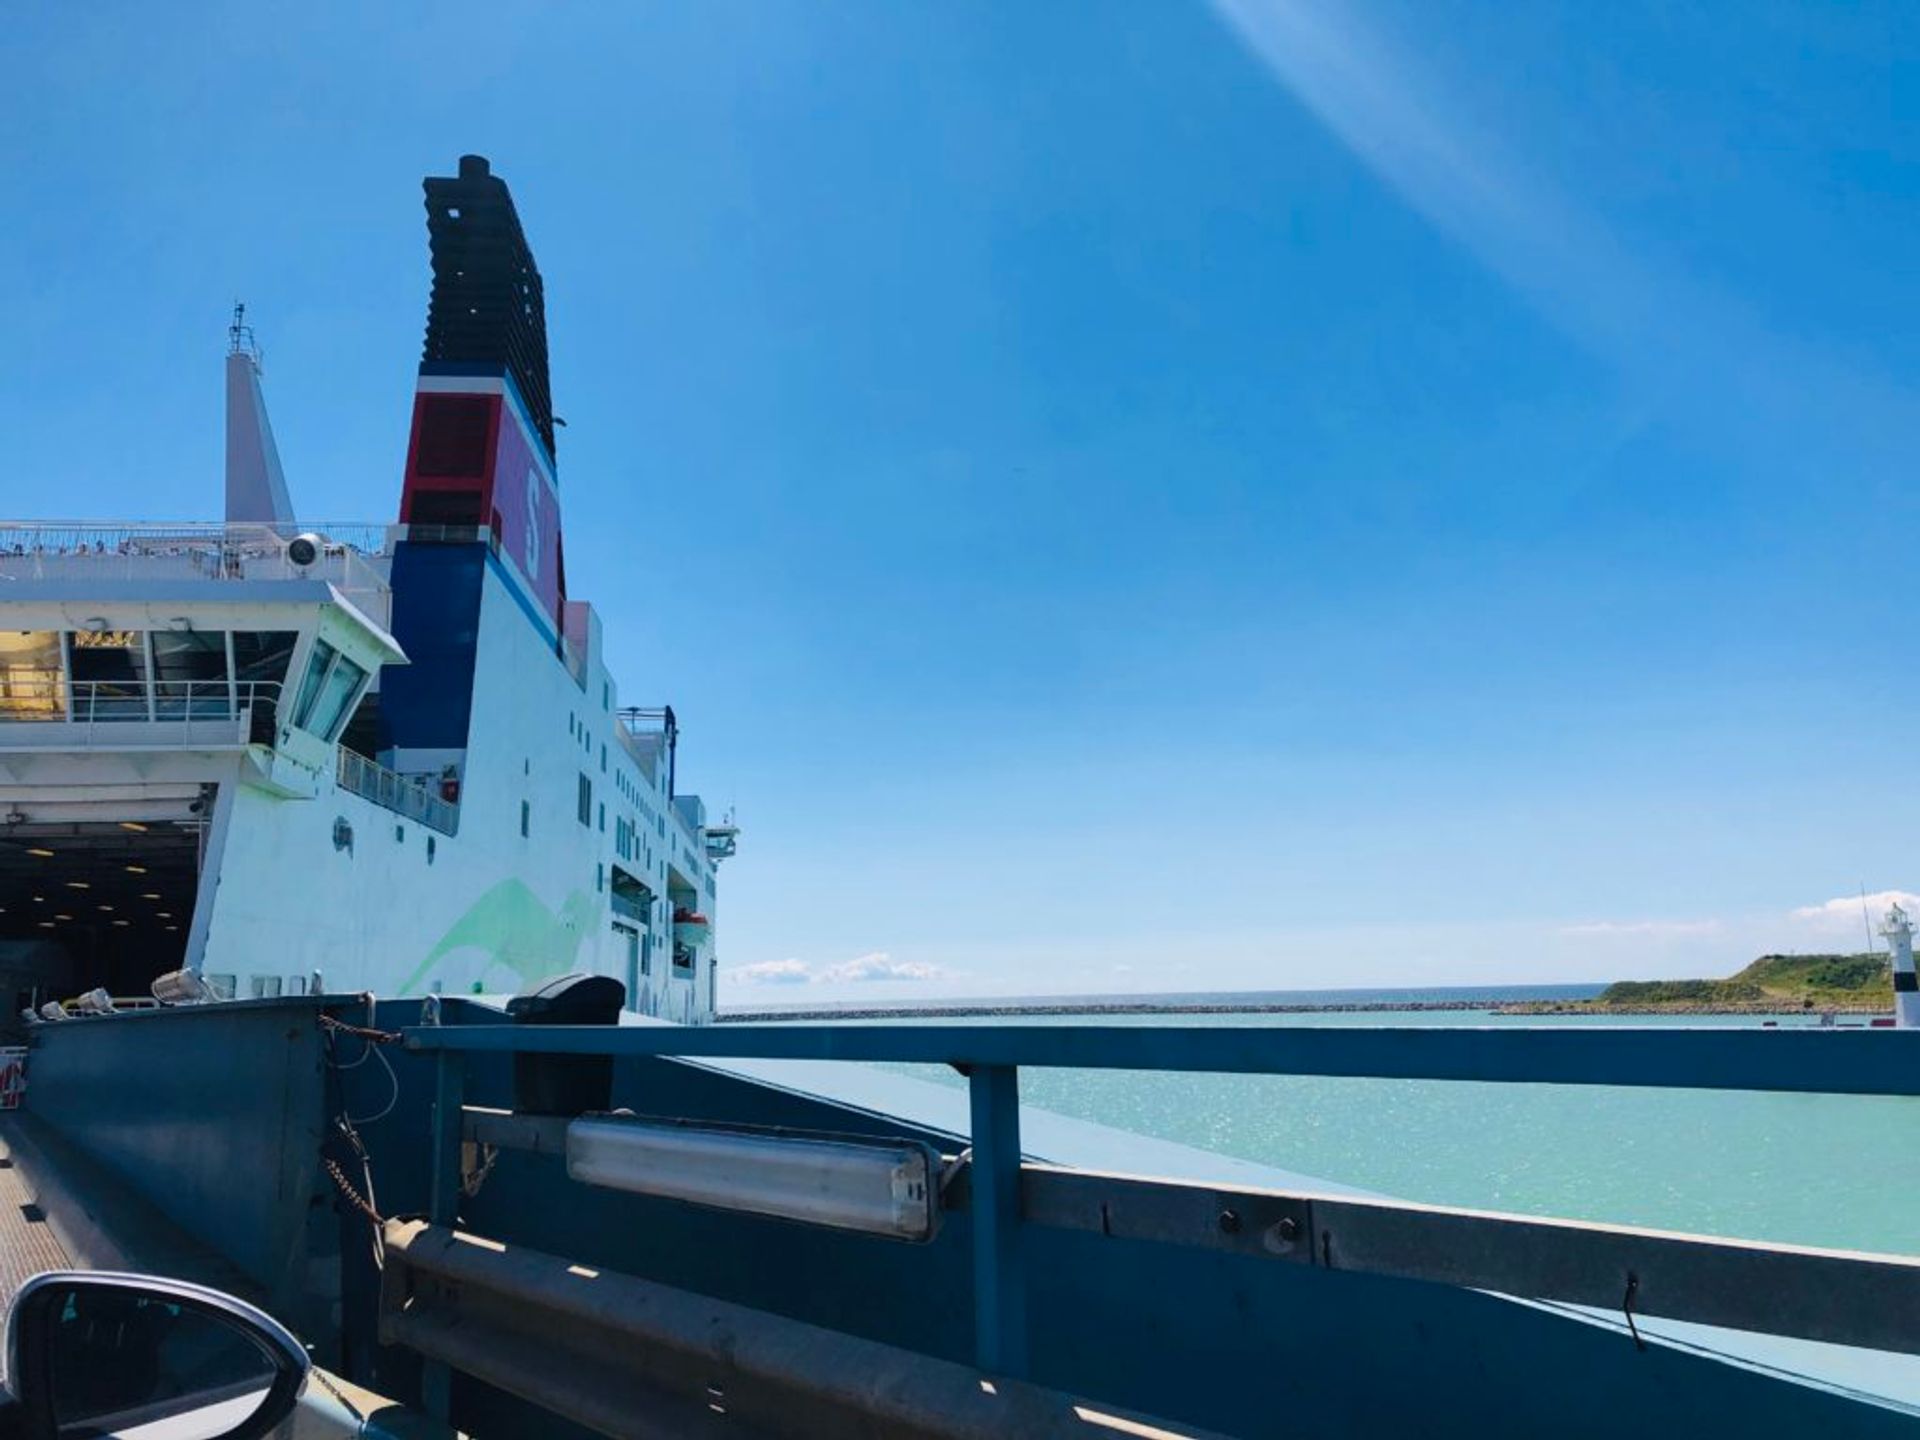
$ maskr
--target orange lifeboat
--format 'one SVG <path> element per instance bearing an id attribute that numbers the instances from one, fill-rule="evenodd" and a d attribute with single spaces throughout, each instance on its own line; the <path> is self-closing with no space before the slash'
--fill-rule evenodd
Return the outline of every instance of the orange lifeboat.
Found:
<path id="1" fill-rule="evenodd" d="M 711 922 L 703 913 L 682 906 L 675 908 L 673 915 L 673 936 L 675 944 L 691 947 L 704 943 L 711 933 Z"/>

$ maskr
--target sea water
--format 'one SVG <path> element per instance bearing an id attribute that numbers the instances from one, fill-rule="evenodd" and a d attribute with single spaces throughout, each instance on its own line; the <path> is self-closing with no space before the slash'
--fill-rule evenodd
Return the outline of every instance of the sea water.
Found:
<path id="1" fill-rule="evenodd" d="M 1329 1078 L 1033 1069 L 1021 1071 L 1022 1104 L 1410 1200 L 1808 1245 L 1920 1254 L 1920 1099 Z M 1759 1025 L 1763 1017 L 1603 1017 L 1507 1016 L 1489 1010 L 1413 1010 L 1285 1014 L 1023 1016 L 979 1018 L 954 1023 L 1297 1025 Z M 943 1066 L 888 1066 L 938 1083 L 963 1083 Z M 1781 1025 L 1814 1024 L 1809 1016 L 1784 1016 Z"/>

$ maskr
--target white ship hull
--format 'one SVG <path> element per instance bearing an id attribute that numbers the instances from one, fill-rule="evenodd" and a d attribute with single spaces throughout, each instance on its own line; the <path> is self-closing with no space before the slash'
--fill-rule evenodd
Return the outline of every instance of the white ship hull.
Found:
<path id="1" fill-rule="evenodd" d="M 388 996 L 509 992 L 575 970 L 619 978 L 631 1012 L 689 1024 L 713 1014 L 715 863 L 733 852 L 733 827 L 709 823 L 699 797 L 676 793 L 677 723 L 672 710 L 622 707 L 591 606 L 567 595 L 538 277 L 504 186 L 470 158 L 457 178 L 427 181 L 436 281 L 397 526 L 301 526 L 291 518 L 248 333 L 236 315 L 228 372 L 227 521 L 203 526 L 28 522 L 0 526 L 0 996 L 5 1019 L 92 990 L 139 998 L 159 975 L 184 968 L 236 998 L 326 989 Z"/>

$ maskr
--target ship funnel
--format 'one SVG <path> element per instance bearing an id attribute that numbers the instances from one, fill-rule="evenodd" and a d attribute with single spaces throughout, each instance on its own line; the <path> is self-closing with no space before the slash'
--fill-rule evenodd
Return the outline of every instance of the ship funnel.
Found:
<path id="1" fill-rule="evenodd" d="M 1916 979 L 1913 949 L 1914 928 L 1907 914 L 1901 906 L 1895 904 L 1888 911 L 1879 932 L 1889 944 L 1897 1026 L 1904 1028 L 1920 1028 L 1920 980 Z"/>
<path id="2" fill-rule="evenodd" d="M 226 361 L 225 519 L 227 523 L 257 523 L 278 527 L 291 525 L 295 518 L 267 414 L 261 383 L 260 355 L 251 328 L 245 324 L 245 306 L 236 302 L 229 332 L 230 345 Z"/>
<path id="3" fill-rule="evenodd" d="M 558 651 L 568 630 L 564 552 L 555 460 L 543 282 L 508 187 L 482 155 L 461 155 L 455 175 L 424 178 L 432 282 L 399 517 L 410 538 L 436 544 L 483 543 L 503 566 Z"/>

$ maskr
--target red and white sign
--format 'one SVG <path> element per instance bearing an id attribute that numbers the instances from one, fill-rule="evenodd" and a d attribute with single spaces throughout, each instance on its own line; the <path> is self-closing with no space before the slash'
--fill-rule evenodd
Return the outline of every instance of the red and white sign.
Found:
<path id="1" fill-rule="evenodd" d="M 26 1072 L 28 1052 L 25 1047 L 0 1047 L 0 1111 L 18 1109 L 26 1090 L 27 1078 Z"/>

